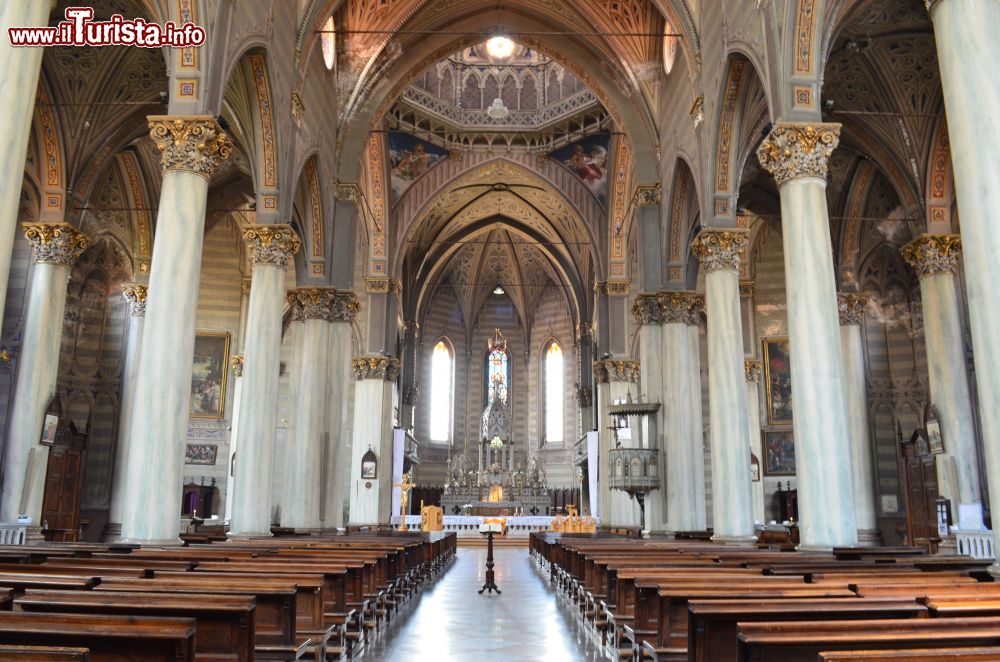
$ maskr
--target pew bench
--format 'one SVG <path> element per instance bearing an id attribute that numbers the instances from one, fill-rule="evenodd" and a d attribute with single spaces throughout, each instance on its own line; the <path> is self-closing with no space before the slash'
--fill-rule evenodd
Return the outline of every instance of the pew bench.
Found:
<path id="1" fill-rule="evenodd" d="M 89 650 L 85 648 L 72 647 L 36 646 L 0 645 L 0 662 L 89 662 Z"/>
<path id="2" fill-rule="evenodd" d="M 994 662 L 1000 659 L 1000 647 L 943 648 L 902 650 L 867 650 L 822 652 L 818 655 L 820 662 L 942 662 L 960 660 L 967 662 Z"/>

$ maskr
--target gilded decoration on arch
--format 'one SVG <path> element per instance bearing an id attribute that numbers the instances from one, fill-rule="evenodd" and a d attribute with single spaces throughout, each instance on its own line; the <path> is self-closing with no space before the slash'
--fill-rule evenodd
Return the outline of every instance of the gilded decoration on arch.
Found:
<path id="1" fill-rule="evenodd" d="M 213 116 L 148 116 L 150 135 L 161 154 L 161 168 L 163 172 L 176 171 L 192 172 L 209 180 L 221 161 L 229 160 L 232 150 L 232 144 Z"/>

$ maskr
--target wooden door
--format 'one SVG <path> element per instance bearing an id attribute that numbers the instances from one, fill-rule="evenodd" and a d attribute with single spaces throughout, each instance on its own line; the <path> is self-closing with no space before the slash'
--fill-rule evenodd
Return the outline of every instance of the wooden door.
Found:
<path id="1" fill-rule="evenodd" d="M 85 452 L 83 448 L 66 446 L 54 446 L 50 448 L 42 513 L 42 521 L 46 522 L 51 533 L 46 535 L 47 539 L 58 541 L 76 541 L 79 522 L 79 499 Z"/>
<path id="2" fill-rule="evenodd" d="M 935 456 L 929 453 L 925 438 L 919 432 L 901 445 L 901 464 L 907 522 L 907 539 L 908 544 L 926 547 L 935 552 L 940 540 L 938 534 L 936 501 L 938 497 L 938 488 Z"/>

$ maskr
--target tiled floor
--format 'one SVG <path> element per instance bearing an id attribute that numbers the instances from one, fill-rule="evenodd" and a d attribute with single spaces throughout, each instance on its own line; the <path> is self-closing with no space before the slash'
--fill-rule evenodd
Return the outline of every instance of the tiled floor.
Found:
<path id="1" fill-rule="evenodd" d="M 384 634 L 361 656 L 363 660 L 458 662 L 485 660 L 491 662 L 524 661 L 571 661 L 604 660 L 597 645 L 578 623 L 529 556 L 527 549 L 495 549 L 495 579 L 503 595 L 476 593 L 484 582 L 486 549 L 460 548 L 455 562 L 433 585 L 426 587 L 412 604 L 406 605 Z"/>

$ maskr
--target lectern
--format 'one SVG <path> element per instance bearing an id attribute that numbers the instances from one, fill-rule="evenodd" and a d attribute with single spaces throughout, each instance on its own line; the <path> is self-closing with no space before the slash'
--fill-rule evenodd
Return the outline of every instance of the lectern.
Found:
<path id="1" fill-rule="evenodd" d="M 478 593 L 490 592 L 495 591 L 498 595 L 502 593 L 495 583 L 493 548 L 493 538 L 494 534 L 500 534 L 503 530 L 503 524 L 499 522 L 483 522 L 479 528 L 480 533 L 487 535 L 487 542 L 486 581 Z"/>

